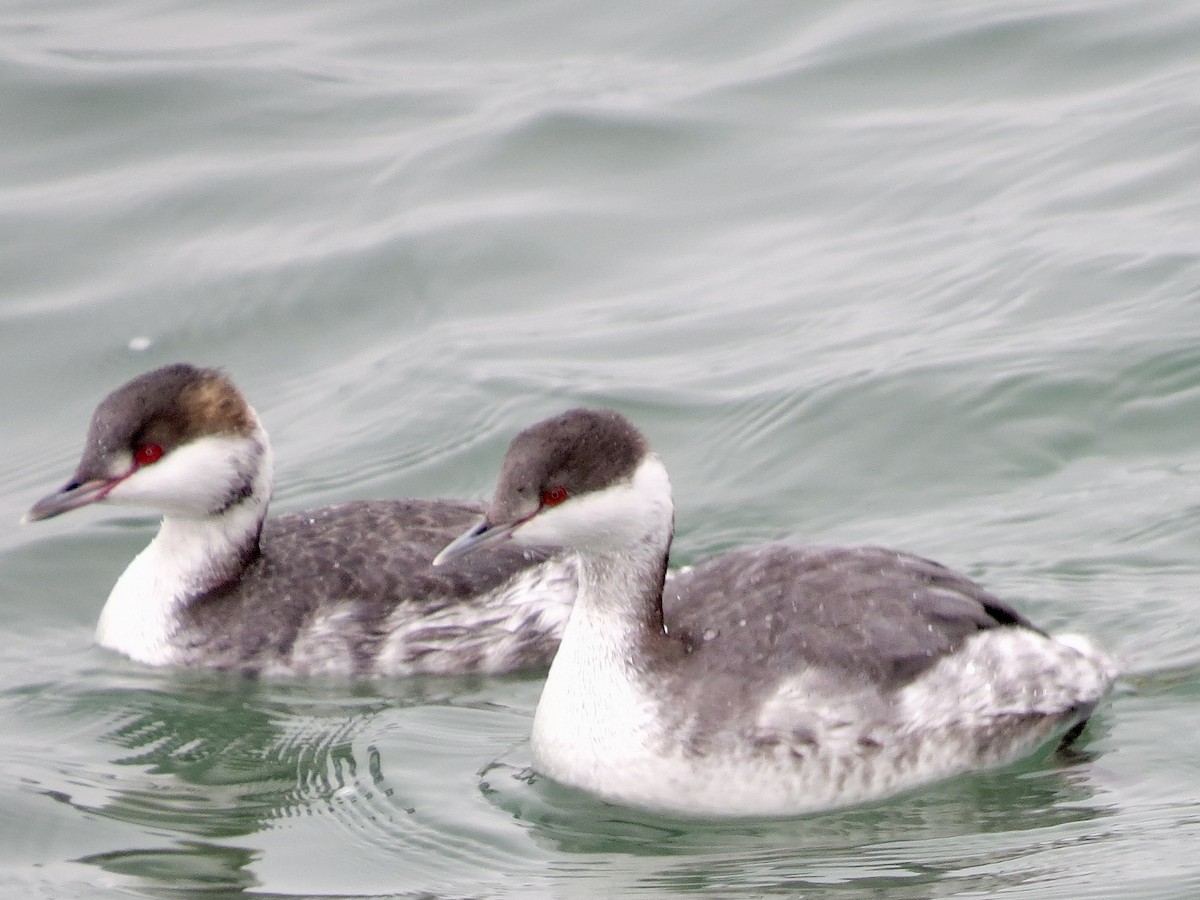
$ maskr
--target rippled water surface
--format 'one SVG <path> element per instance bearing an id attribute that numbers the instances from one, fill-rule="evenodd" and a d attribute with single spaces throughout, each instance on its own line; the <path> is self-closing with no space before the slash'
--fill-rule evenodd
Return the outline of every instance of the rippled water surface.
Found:
<path id="1" fill-rule="evenodd" d="M 550 2 L 9 2 L 0 22 L 0 600 L 0 893 L 17 898 L 186 895 L 524 897 L 782 894 L 816 897 L 1192 897 L 1200 893 L 1200 751 L 1200 614 L 1200 5 L 1150 0 L 1059 2 L 554 3 Z M 72 470 L 90 411 L 106 391 L 145 369 L 179 359 L 224 366 L 250 396 L 271 433 L 277 460 L 277 511 L 361 497 L 487 495 L 507 440 L 523 425 L 577 403 L 615 405 L 641 425 L 671 469 L 679 510 L 674 562 L 769 539 L 887 543 L 939 559 L 986 583 L 1048 628 L 1090 632 L 1120 655 L 1128 671 L 1070 763 L 1040 758 L 849 811 L 782 822 L 687 823 L 609 807 L 530 775 L 527 736 L 540 682 L 533 677 L 290 683 L 149 670 L 95 649 L 91 631 L 111 583 L 156 527 L 137 512 L 95 509 L 20 529 L 19 515 Z"/>

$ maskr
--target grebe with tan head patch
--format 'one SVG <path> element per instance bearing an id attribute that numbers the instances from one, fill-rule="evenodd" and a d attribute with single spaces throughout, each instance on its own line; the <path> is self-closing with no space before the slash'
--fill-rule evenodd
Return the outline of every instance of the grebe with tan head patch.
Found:
<path id="1" fill-rule="evenodd" d="M 69 483 L 32 506 L 25 520 L 43 520 L 92 503 L 134 505 L 163 515 L 158 534 L 120 576 L 100 614 L 97 642 L 146 664 L 230 669 L 249 673 L 369 675 L 429 673 L 504 672 L 549 664 L 577 589 L 574 558 L 542 549 L 503 548 L 447 570 L 429 564 L 439 548 L 480 514 L 480 506 L 452 500 L 384 500 L 353 502 L 267 519 L 274 473 L 270 443 L 259 418 L 232 382 L 220 371 L 178 363 L 141 375 L 105 397 L 93 415 L 81 459 Z"/>

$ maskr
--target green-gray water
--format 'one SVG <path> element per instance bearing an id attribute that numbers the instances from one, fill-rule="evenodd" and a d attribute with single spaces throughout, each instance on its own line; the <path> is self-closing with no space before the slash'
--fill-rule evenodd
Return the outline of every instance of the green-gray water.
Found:
<path id="1" fill-rule="evenodd" d="M 1200 628 L 1200 5 L 1173 1 L 562 4 L 547 2 L 7 2 L 0 12 L 0 581 L 0 894 L 14 898 L 190 895 L 548 897 L 782 894 L 812 897 L 1192 897 L 1200 892 Z M 693 825 L 619 810 L 527 776 L 528 732 L 538 678 L 280 683 L 148 670 L 94 649 L 91 632 L 111 583 L 155 527 L 128 509 L 92 510 L 19 529 L 21 512 L 71 472 L 93 404 L 113 386 L 155 365 L 179 359 L 224 366 L 252 399 L 275 441 L 278 511 L 361 497 L 487 495 L 507 440 L 523 425 L 574 404 L 616 405 L 643 427 L 672 472 L 679 514 L 674 562 L 765 539 L 884 543 L 937 558 L 979 579 L 1050 629 L 1090 632 L 1122 657 L 1128 671 L 1071 764 L 1039 759 L 851 811 L 780 822 Z"/>

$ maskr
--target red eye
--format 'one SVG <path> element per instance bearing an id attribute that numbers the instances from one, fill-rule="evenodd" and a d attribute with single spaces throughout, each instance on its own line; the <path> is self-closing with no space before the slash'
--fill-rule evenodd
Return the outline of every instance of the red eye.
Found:
<path id="1" fill-rule="evenodd" d="M 542 495 L 542 506 L 555 506 L 560 504 L 568 498 L 568 493 L 566 489 L 562 487 L 554 487 L 545 490 Z"/>
<path id="2" fill-rule="evenodd" d="M 139 446 L 134 453 L 134 457 L 135 463 L 139 466 L 149 465 L 155 462 L 161 458 L 164 452 L 162 447 L 156 443 L 147 443 Z"/>

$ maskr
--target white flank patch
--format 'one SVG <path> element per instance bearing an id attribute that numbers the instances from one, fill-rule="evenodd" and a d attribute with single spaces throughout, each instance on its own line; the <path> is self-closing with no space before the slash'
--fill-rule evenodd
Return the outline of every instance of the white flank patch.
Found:
<path id="1" fill-rule="evenodd" d="M 414 615 L 414 607 L 401 603 L 384 626 L 387 633 L 374 664 L 375 672 L 388 675 L 433 674 L 457 674 L 464 670 L 463 660 L 471 660 L 467 667 L 482 673 L 504 673 L 519 665 L 530 640 L 558 640 L 565 628 L 577 591 L 577 562 L 568 556 L 522 570 L 499 588 L 426 614 Z"/>
<path id="2" fill-rule="evenodd" d="M 279 674 L 291 675 L 295 674 L 337 676 L 349 676 L 355 673 L 356 650 L 353 643 L 359 629 L 355 621 L 355 606 L 348 602 L 321 608 L 297 635 L 285 665 L 279 667 Z M 269 668 L 267 674 L 274 674 Z"/>
<path id="3" fill-rule="evenodd" d="M 1030 714 L 1057 715 L 1095 704 L 1106 693 L 1117 668 L 1111 659 L 1089 643 L 1079 647 L 1020 628 L 1001 628 L 981 631 L 966 642 L 957 653 L 947 657 L 899 693 L 896 719 L 916 731 L 941 727 L 951 723 L 978 724 L 1004 716 Z"/>

